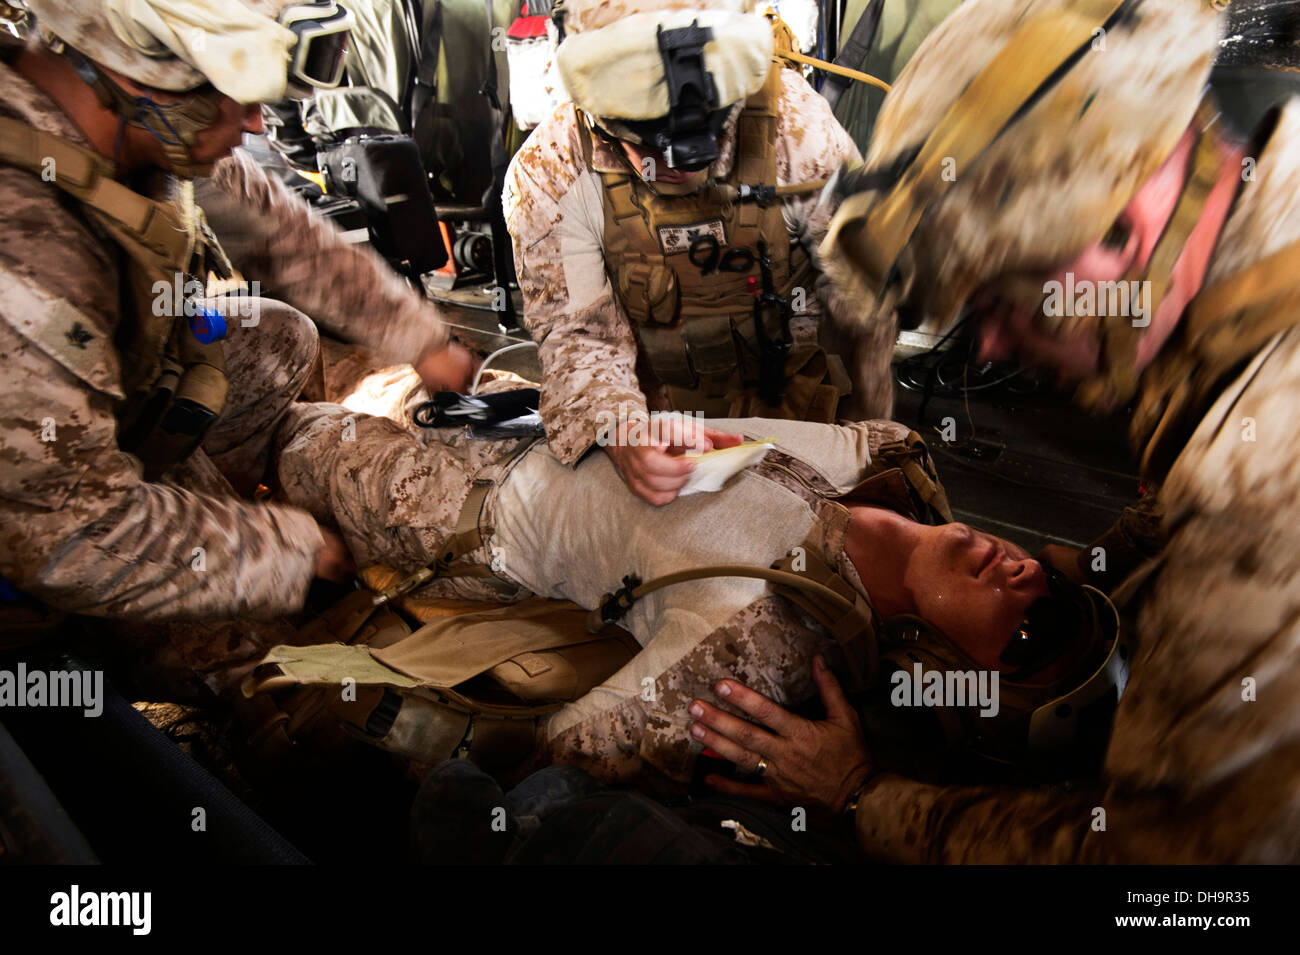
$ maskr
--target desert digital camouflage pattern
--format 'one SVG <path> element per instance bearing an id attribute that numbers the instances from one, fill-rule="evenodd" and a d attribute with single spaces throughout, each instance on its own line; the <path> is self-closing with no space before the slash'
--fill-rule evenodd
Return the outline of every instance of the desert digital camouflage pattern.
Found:
<path id="1" fill-rule="evenodd" d="M 1101 237 L 1138 188 L 1160 166 L 1193 117 L 1218 46 L 1223 21 L 1204 0 L 1144 0 L 1090 43 L 1089 19 L 1080 21 L 1079 44 L 1088 48 L 1066 74 L 994 140 L 971 167 L 946 169 L 942 187 L 900 258 L 902 293 L 927 316 L 947 323 L 981 282 L 1004 272 L 1035 272 L 1048 268 Z M 1039 15 L 1083 5 L 1055 0 L 963 3 L 928 35 L 899 76 L 881 108 L 865 164 L 868 169 L 886 169 L 921 146 L 972 78 L 987 66 L 1021 25 Z M 870 298 L 874 293 L 844 263 L 835 245 L 858 242 L 855 230 L 870 194 L 864 194 L 843 203 L 825 254 L 832 278 Z M 871 242 L 869 229 L 859 241 Z"/>
<path id="2" fill-rule="evenodd" d="M 258 96 L 244 97 L 249 77 L 266 78 L 261 92 L 268 101 L 283 95 L 285 70 L 279 66 L 287 61 L 293 41 L 291 33 L 274 22 L 282 10 L 297 0 L 190 0 L 184 7 L 156 11 L 150 0 L 135 0 L 135 10 L 129 0 L 26 0 L 43 33 L 61 39 L 96 62 L 156 89 L 187 92 L 210 81 L 241 102 L 258 102 Z M 171 48 L 143 24 L 159 23 L 159 34 L 170 34 Z"/>
<path id="3" fill-rule="evenodd" d="M 1300 332 L 1293 328 L 1274 337 L 1221 392 L 1177 456 L 1159 492 L 1164 550 L 1121 587 L 1117 597 L 1136 620 L 1136 645 L 1128 687 L 1118 709 L 1101 783 L 1068 791 L 929 786 L 891 775 L 881 775 L 860 803 L 856 820 L 860 844 L 873 856 L 900 861 L 975 862 L 1280 863 L 1300 860 L 1300 670 L 1295 664 L 1300 636 L 1300 464 L 1294 452 L 1300 439 Z M 1290 100 L 1258 159 L 1254 180 L 1246 179 L 1219 240 L 1206 282 L 1221 280 L 1300 239 L 1300 101 Z M 950 83 L 948 63 L 912 61 L 913 82 Z M 1070 180 L 1061 184 L 1060 203 L 1069 205 L 1074 173 L 1066 167 Z M 1184 343 L 1175 335 L 1160 358 L 1176 357 Z M 1163 55 L 1167 44 L 1155 42 L 1152 56 Z M 1090 190 L 1086 167 L 1081 188 Z M 1150 371 L 1141 384 L 1153 388 Z"/>
<path id="4" fill-rule="evenodd" d="M 595 443 L 602 412 L 614 415 L 668 407 L 662 395 L 644 395 L 638 381 L 636 331 L 612 289 L 603 258 L 604 198 L 599 172 L 626 170 L 626 160 L 607 143 L 597 142 L 590 169 L 585 164 L 580 138 L 582 118 L 572 104 L 562 105 L 533 132 L 508 169 L 503 200 L 525 303 L 524 322 L 538 346 L 543 369 L 541 412 L 552 448 L 561 462 L 572 465 Z M 795 345 L 822 343 L 845 360 L 855 391 L 854 406 L 863 417 L 887 417 L 892 409 L 892 381 L 887 373 L 895 334 L 891 316 L 868 326 L 860 301 L 834 290 L 819 271 L 804 310 L 790 321 Z M 827 178 L 846 163 L 858 159 L 856 147 L 823 101 L 795 71 L 784 70 L 776 149 L 778 184 L 797 184 Z M 826 196 L 814 194 L 785 197 L 782 206 L 791 241 L 799 241 L 819 266 L 817 251 L 833 210 Z M 733 115 L 719 140 L 720 156 L 709 171 L 715 178 L 727 175 L 734 157 L 735 119 Z"/>
<path id="5" fill-rule="evenodd" d="M 225 348 L 231 392 L 227 408 L 192 459 L 154 483 L 143 482 L 138 460 L 117 448 L 115 409 L 122 396 L 120 360 L 112 339 L 120 322 L 119 251 L 38 175 L 0 167 L 0 227 L 11 240 L 0 251 L 0 344 L 7 378 L 0 400 L 0 512 L 3 516 L 0 574 L 17 588 L 64 611 L 136 621 L 263 619 L 300 609 L 322 540 L 315 521 L 299 509 L 241 499 L 231 488 L 252 491 L 270 459 L 275 424 L 304 385 L 317 353 L 317 330 L 297 308 L 267 300 L 250 303 L 250 315 L 231 315 Z M 332 226 L 311 216 L 302 202 L 240 157 L 222 163 L 203 192 L 214 206 L 213 223 L 230 238 L 237 265 L 246 275 L 318 315 L 322 326 L 402 361 L 447 340 L 436 312 L 403 286 L 377 257 L 343 243 Z M 80 132 L 49 99 L 0 62 L 0 111 L 84 146 Z M 227 635 L 210 639 L 187 636 L 186 664 L 227 685 L 216 673 L 227 663 L 256 659 L 265 649 L 258 638 Z M 257 626 L 241 623 L 235 630 L 250 634 Z M 260 222 L 266 232 L 243 232 Z"/>
<path id="6" fill-rule="evenodd" d="M 620 21 L 633 14 L 646 14 L 682 10 L 712 9 L 738 13 L 754 12 L 761 9 L 751 0 L 563 0 L 565 32 L 583 33 L 593 31 Z"/>
<path id="7" fill-rule="evenodd" d="M 294 434 L 278 456 L 278 481 L 285 499 L 338 526 L 360 566 L 382 563 L 408 573 L 433 563 L 453 529 L 474 477 L 496 481 L 480 525 L 486 542 L 469 559 L 493 567 L 495 577 L 436 579 L 415 594 L 511 602 L 535 594 L 594 607 L 630 573 L 647 580 L 685 568 L 723 563 L 768 566 L 812 538 L 851 581 L 858 577 L 842 551 L 848 510 L 791 483 L 778 468 L 745 470 L 718 493 L 692 495 L 655 509 L 627 491 L 608 457 L 596 454 L 569 468 L 541 441 L 517 458 L 520 441 L 470 441 L 456 428 L 416 435 L 397 421 L 365 416 L 340 406 L 299 404 L 289 412 L 282 430 Z M 794 704 L 812 695 L 811 655 L 828 649 L 828 638 L 816 624 L 760 580 L 726 577 L 687 582 L 647 595 L 621 621 L 644 648 L 623 670 L 549 718 L 541 741 L 552 759 L 582 766 L 603 781 L 628 781 L 648 771 L 677 780 L 688 780 L 699 746 L 688 736 L 688 707 L 695 697 L 713 699 L 712 684 L 726 676 L 744 679 L 779 700 Z M 839 492 L 850 489 L 864 476 L 881 444 L 904 438 L 907 428 L 884 420 L 845 426 L 740 418 L 707 423 L 752 437 L 776 437 L 797 466 Z"/>

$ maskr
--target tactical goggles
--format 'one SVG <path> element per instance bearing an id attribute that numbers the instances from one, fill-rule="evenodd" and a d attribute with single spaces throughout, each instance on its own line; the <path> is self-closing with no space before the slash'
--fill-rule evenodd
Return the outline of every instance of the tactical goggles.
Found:
<path id="1" fill-rule="evenodd" d="M 701 115 L 671 116 L 657 120 L 645 121 L 620 120 L 620 124 L 635 135 L 641 143 L 661 150 L 669 168 L 686 172 L 695 172 L 708 167 L 719 157 L 719 138 L 731 111 L 729 107 Z"/>
<path id="2" fill-rule="evenodd" d="M 288 79 L 291 87 L 305 88 L 304 93 L 314 88 L 333 88 L 339 85 L 343 75 L 345 59 L 348 51 L 349 31 L 356 25 L 353 14 L 333 0 L 318 0 L 318 2 L 295 5 L 283 9 L 278 18 L 280 25 L 292 31 L 297 39 L 289 66 Z"/>

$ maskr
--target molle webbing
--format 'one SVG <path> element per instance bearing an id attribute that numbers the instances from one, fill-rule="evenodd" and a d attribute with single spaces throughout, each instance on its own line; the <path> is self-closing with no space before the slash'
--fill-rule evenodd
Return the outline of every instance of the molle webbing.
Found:
<path id="1" fill-rule="evenodd" d="M 775 143 L 782 86 L 780 65 L 774 64 L 762 89 L 745 102 L 737 119 L 734 158 L 729 176 L 723 182 L 708 181 L 697 193 L 683 196 L 661 196 L 632 170 L 602 173 L 605 220 L 603 240 L 606 264 L 616 296 L 636 326 L 642 352 L 655 378 L 673 393 L 692 392 L 682 410 L 705 410 L 702 404 L 737 395 L 757 377 L 759 346 L 753 324 L 757 263 L 747 272 L 713 270 L 707 275 L 687 258 L 692 236 L 709 234 L 718 239 L 720 250 L 768 248 L 776 292 L 787 299 L 796 286 L 812 294 L 813 268 L 805 251 L 790 242 L 779 197 L 819 189 L 824 183 L 776 187 Z M 583 126 L 583 149 L 590 166 L 593 131 Z M 744 413 L 727 403 L 708 406 L 718 413 Z M 793 373 L 807 363 L 807 354 L 792 356 Z"/>

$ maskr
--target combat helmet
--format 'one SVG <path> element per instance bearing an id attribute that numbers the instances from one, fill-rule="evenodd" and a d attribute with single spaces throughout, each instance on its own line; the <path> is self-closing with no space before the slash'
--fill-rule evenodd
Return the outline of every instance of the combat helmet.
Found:
<path id="1" fill-rule="evenodd" d="M 880 657 L 875 688 L 894 705 L 912 706 L 910 696 L 923 697 L 936 688 L 939 701 L 915 714 L 936 728 L 933 739 L 941 749 L 1003 764 L 1020 765 L 1039 763 L 1088 748 L 1098 755 L 1128 678 L 1130 649 L 1119 613 L 1108 597 L 1094 587 L 1074 584 L 1058 572 L 1047 567 L 1049 593 L 1032 604 L 1002 654 L 993 706 L 983 709 L 973 696 L 980 669 L 961 647 L 931 622 L 906 613 L 879 622 L 875 636 Z"/>
<path id="2" fill-rule="evenodd" d="M 968 0 L 932 31 L 898 78 L 883 105 L 863 168 L 844 176 L 842 204 L 822 249 L 832 275 L 863 292 L 882 314 L 897 309 L 904 328 L 926 317 L 947 326 L 976 290 L 995 282 L 1020 280 L 1020 300 L 1028 278 L 1042 275 L 1105 236 L 1130 200 L 1173 151 L 1195 119 L 1223 27 L 1218 8 L 1202 0 Z M 1136 391 L 1135 354 L 1138 331 L 1129 323 L 1089 318 L 1068 327 L 1049 324 L 1048 331 L 1059 334 L 1082 328 L 1099 339 L 1103 367 L 1099 380 L 1086 383 L 1084 402 L 1101 408 L 1118 406 Z"/>
<path id="3" fill-rule="evenodd" d="M 1108 597 L 1096 588 L 1071 582 L 1059 572 L 1045 566 L 1049 591 L 1031 604 L 1003 650 L 999 661 L 996 712 L 981 712 L 972 696 L 957 701 L 948 696 L 917 713 L 926 724 L 938 724 L 930 740 L 946 754 L 1020 767 L 1041 765 L 1090 747 L 1096 755 L 1128 680 L 1130 649 L 1120 614 Z M 887 696 L 894 673 L 905 673 L 915 681 L 978 681 L 982 667 L 936 624 L 914 614 L 879 615 L 860 581 L 851 581 L 813 547 L 801 548 L 770 566 L 724 565 L 692 568 L 645 581 L 634 575 L 625 576 L 621 588 L 602 597 L 587 626 L 593 632 L 620 619 L 637 601 L 659 589 L 692 580 L 714 577 L 746 577 L 767 580 L 775 593 L 789 600 L 821 625 L 838 646 L 835 652 L 847 690 Z"/>
<path id="4" fill-rule="evenodd" d="M 1033 602 L 1004 647 L 999 660 L 996 707 L 983 712 L 970 694 L 959 700 L 945 695 L 936 705 L 927 699 L 912 724 L 933 724 L 932 742 L 943 751 L 1014 765 L 1041 763 L 1104 737 L 1127 682 L 1130 651 L 1119 612 L 1107 596 L 1093 587 L 1075 584 L 1055 569 L 1045 566 L 1048 592 Z M 774 583 L 774 590 L 808 612 L 837 642 L 850 689 L 870 691 L 878 699 L 889 695 L 899 673 L 906 674 L 909 683 L 953 685 L 973 690 L 982 670 L 990 683 L 992 674 L 931 620 L 905 613 L 882 617 L 875 609 L 860 581 L 854 582 L 806 548 L 800 555 L 785 558 L 764 574 Z"/>
<path id="5" fill-rule="evenodd" d="M 353 15 L 334 0 L 299 2 L 292 0 L 26 0 L 39 32 L 50 46 L 67 57 L 84 81 L 93 87 L 103 106 L 118 113 L 124 122 L 147 130 L 160 140 L 176 173 L 182 177 L 194 174 L 189 153 L 199 132 L 215 123 L 223 96 L 244 104 L 278 101 L 287 96 L 307 96 L 312 89 L 336 87 L 341 78 Z M 108 72 L 115 72 L 148 89 L 193 94 L 165 104 L 127 91 Z"/>
<path id="6" fill-rule="evenodd" d="M 704 169 L 718 157 L 718 139 L 733 109 L 762 88 L 772 66 L 773 32 L 769 20 L 752 10 L 752 0 L 558 0 L 552 13 L 560 42 L 555 58 L 558 70 L 571 100 L 610 136 L 662 149 L 669 167 L 689 172 Z"/>

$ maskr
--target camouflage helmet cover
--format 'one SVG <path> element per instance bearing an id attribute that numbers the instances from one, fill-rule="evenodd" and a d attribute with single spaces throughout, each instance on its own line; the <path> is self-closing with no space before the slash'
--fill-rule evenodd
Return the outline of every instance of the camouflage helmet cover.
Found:
<path id="1" fill-rule="evenodd" d="M 144 86 L 174 92 L 187 92 L 210 82 L 222 92 L 243 103 L 274 101 L 284 97 L 290 53 L 296 41 L 294 33 L 276 21 L 283 10 L 305 0 L 26 0 L 43 34 L 67 44 L 89 59 Z"/>
<path id="2" fill-rule="evenodd" d="M 711 32 L 711 39 L 702 47 L 703 59 L 720 108 L 746 99 L 761 87 L 769 72 L 773 48 L 772 27 L 765 17 L 752 12 L 752 0 L 560 0 L 553 15 L 565 33 L 556 53 L 556 64 L 569 97 L 591 116 L 605 120 L 652 120 L 670 113 L 670 93 L 658 31 L 677 30 L 695 23 Z"/>
<path id="3" fill-rule="evenodd" d="M 1068 68 L 1058 71 L 967 168 L 950 168 L 894 264 L 900 285 L 895 298 L 946 325 L 979 286 L 1006 274 L 1037 271 L 1064 261 L 1104 235 L 1139 187 L 1158 169 L 1188 127 L 1200 102 L 1221 33 L 1220 14 L 1203 0 L 1125 0 L 1110 17 L 1092 15 L 1107 4 L 1089 0 L 968 0 L 934 30 L 904 69 L 884 102 L 864 168 L 871 171 L 904 167 L 933 133 L 953 104 L 1017 34 L 1042 16 L 1071 15 L 1079 50 Z M 874 298 L 880 294 L 879 276 L 869 279 L 857 264 L 874 241 L 867 221 L 873 207 L 889 194 L 878 190 L 847 198 L 822 248 L 834 276 Z"/>
<path id="4" fill-rule="evenodd" d="M 611 25 L 631 15 L 663 13 L 677 11 L 713 11 L 739 13 L 748 13 L 754 10 L 754 0 L 558 0 L 554 8 L 563 10 L 563 23 L 566 34 L 589 32 Z"/>

